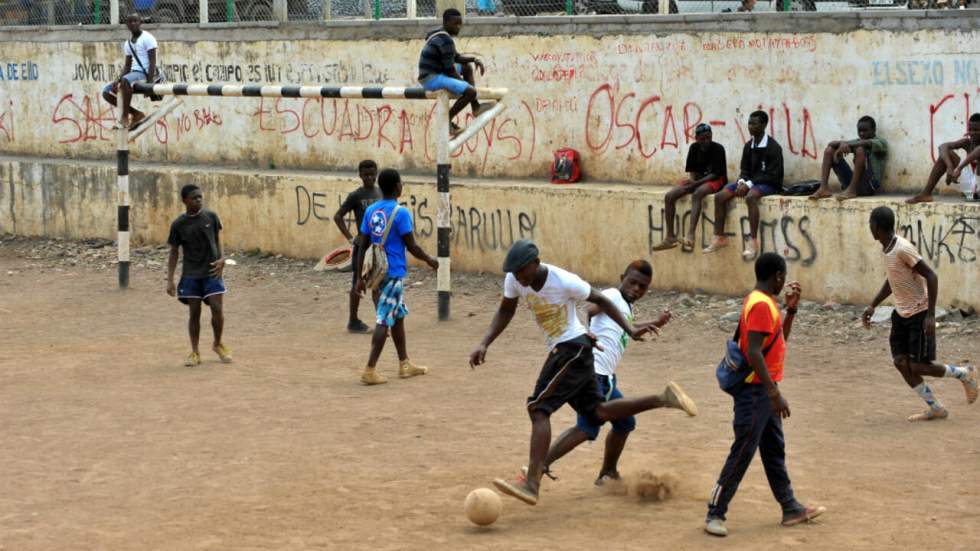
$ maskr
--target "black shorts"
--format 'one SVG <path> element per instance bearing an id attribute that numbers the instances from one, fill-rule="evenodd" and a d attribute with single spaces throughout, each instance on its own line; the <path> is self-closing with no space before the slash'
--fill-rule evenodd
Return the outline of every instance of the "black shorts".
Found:
<path id="1" fill-rule="evenodd" d="M 936 359 L 936 338 L 925 334 L 924 321 L 929 312 L 924 311 L 907 318 L 900 316 L 897 311 L 893 312 L 891 320 L 892 324 L 889 340 L 892 356 L 894 357 L 908 355 L 912 363 L 930 363 Z"/>
<path id="2" fill-rule="evenodd" d="M 591 340 L 584 336 L 554 346 L 540 373 L 533 393 L 527 400 L 528 411 L 542 411 L 550 415 L 567 402 L 579 415 L 592 422 L 600 424 L 595 411 L 602 400 L 595 378 L 593 353 Z"/>

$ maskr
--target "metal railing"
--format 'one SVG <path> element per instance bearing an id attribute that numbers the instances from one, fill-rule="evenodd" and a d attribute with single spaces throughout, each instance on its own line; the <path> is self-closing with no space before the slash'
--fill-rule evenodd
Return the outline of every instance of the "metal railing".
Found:
<path id="1" fill-rule="evenodd" d="M 141 13 L 150 23 L 229 23 L 247 21 L 317 21 L 335 19 L 378 19 L 416 17 L 430 18 L 436 16 L 436 0 L 0 0 L 0 26 L 91 25 L 120 24 L 126 15 L 134 11 Z M 928 9 L 980 7 L 980 0 L 465 0 L 467 17 L 506 15 L 528 16 L 547 15 L 694 13 L 794 11 L 840 11 L 874 9 Z"/>

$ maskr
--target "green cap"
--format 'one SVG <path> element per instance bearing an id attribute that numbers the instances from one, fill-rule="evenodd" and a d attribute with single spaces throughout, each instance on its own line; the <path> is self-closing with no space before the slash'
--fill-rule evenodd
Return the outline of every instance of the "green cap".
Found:
<path id="1" fill-rule="evenodd" d="M 503 264 L 503 271 L 507 273 L 517 272 L 539 256 L 539 252 L 538 247 L 530 240 L 524 238 L 513 243 L 508 252 Z"/>

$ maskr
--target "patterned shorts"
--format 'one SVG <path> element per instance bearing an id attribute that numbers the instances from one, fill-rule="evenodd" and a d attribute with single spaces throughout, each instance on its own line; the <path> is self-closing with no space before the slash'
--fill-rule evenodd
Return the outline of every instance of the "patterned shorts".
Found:
<path id="1" fill-rule="evenodd" d="M 388 278 L 382 283 L 377 309 L 377 324 L 392 327 L 399 320 L 405 318 L 408 314 L 408 307 L 403 303 L 404 293 L 403 280 L 400 278 Z"/>

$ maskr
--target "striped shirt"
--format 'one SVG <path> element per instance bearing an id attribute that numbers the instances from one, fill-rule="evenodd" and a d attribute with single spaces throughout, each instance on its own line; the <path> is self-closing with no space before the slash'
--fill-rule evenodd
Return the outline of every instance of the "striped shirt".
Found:
<path id="1" fill-rule="evenodd" d="M 452 75 L 456 73 L 455 64 L 457 54 L 453 38 L 444 29 L 438 29 L 429 32 L 426 36 L 426 42 L 421 51 L 419 62 L 419 80 L 423 81 L 436 74 Z"/>
<path id="2" fill-rule="evenodd" d="M 928 309 L 928 291 L 925 279 L 913 269 L 922 259 L 914 245 L 907 240 L 899 236 L 895 236 L 894 244 L 891 249 L 883 251 L 883 257 L 886 269 L 887 277 L 892 292 L 896 310 L 902 318 L 908 318 Z"/>

